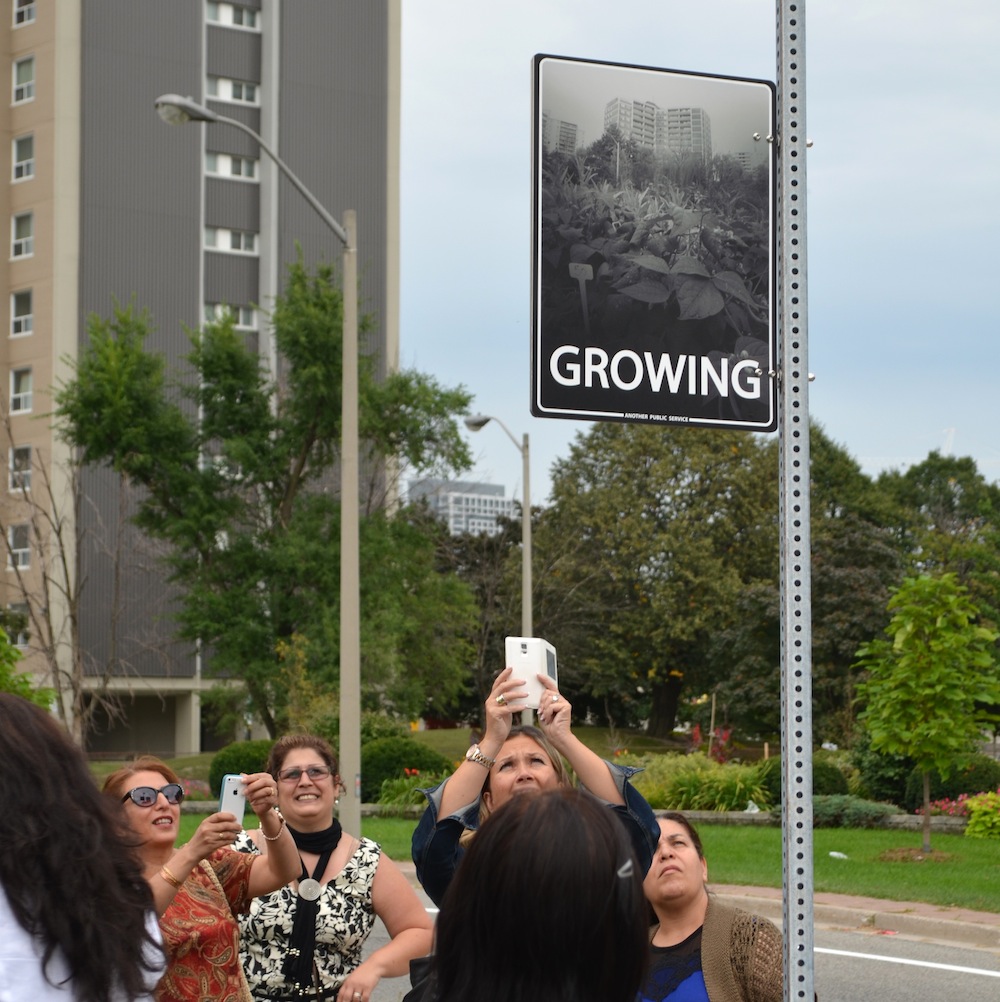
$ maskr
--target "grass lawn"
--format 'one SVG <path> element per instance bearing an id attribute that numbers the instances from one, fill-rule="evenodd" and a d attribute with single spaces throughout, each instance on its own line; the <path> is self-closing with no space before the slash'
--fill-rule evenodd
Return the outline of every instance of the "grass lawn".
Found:
<path id="1" fill-rule="evenodd" d="M 920 862 L 882 860 L 882 853 L 921 847 L 921 833 L 914 831 L 843 829 L 815 829 L 814 834 L 814 890 L 895 900 L 910 900 L 1000 913 L 1000 852 L 995 841 L 971 839 L 951 834 L 932 835 L 932 857 Z M 781 828 L 704 824 L 699 827 L 709 865 L 710 883 L 781 887 Z M 413 819 L 370 817 L 362 819 L 363 834 L 378 841 L 389 856 L 397 860 L 410 860 L 410 839 L 416 823 Z M 184 814 L 181 819 L 181 843 L 188 840 L 202 817 Z M 849 859 L 830 858 L 830 851 L 843 852 Z M 252 814 L 246 818 L 249 827 L 257 826 Z"/>

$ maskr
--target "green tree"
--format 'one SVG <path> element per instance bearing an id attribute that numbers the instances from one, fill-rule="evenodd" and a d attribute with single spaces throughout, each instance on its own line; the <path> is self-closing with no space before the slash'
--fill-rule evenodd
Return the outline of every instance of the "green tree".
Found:
<path id="1" fill-rule="evenodd" d="M 35 687 L 29 674 L 17 672 L 17 664 L 21 657 L 20 651 L 12 644 L 5 629 L 0 625 L 0 691 L 15 694 L 45 708 L 51 705 L 54 694 L 51 689 Z"/>
<path id="2" fill-rule="evenodd" d="M 146 533 L 168 544 L 168 566 L 183 595 L 178 618 L 183 636 L 204 645 L 212 672 L 243 679 L 252 705 L 273 737 L 284 728 L 287 695 L 279 668 L 279 645 L 303 637 L 310 672 L 332 685 L 338 681 L 339 507 L 334 476 L 340 442 L 342 299 L 332 268 L 323 265 L 310 274 L 300 261 L 289 269 L 285 290 L 270 315 L 281 375 L 274 380 L 227 316 L 192 333 L 188 370 L 168 376 L 164 358 L 144 348 L 151 318 L 133 305 L 116 305 L 111 319 L 89 318 L 89 343 L 76 362 L 74 377 L 56 392 L 58 430 L 86 463 L 105 464 L 143 492 L 133 518 Z M 458 671 L 453 660 L 430 657 L 427 647 L 414 642 L 422 612 L 417 598 L 439 588 L 427 614 L 439 614 L 442 601 L 459 612 L 425 628 L 447 647 L 467 608 L 447 582 L 430 582 L 418 576 L 436 574 L 413 532 L 376 512 L 386 490 L 375 476 L 368 493 L 361 542 L 363 637 L 362 672 L 391 709 L 411 709 L 416 681 L 441 668 Z M 463 389 L 444 389 L 429 377 L 410 371 L 376 379 L 375 359 L 362 355 L 359 365 L 360 432 L 372 465 L 383 471 L 388 456 L 423 471 L 464 470 L 470 459 L 455 417 L 467 411 L 469 396 Z M 370 587 L 391 550 L 407 574 L 381 574 L 378 588 Z M 438 675 L 434 683 L 446 691 L 455 684 Z"/>
<path id="3" fill-rule="evenodd" d="M 541 631 L 565 653 L 559 664 L 567 666 L 567 682 L 586 693 L 592 705 L 578 699 L 579 708 L 608 708 L 617 721 L 648 715 L 650 733 L 664 735 L 673 730 L 680 691 L 678 675 L 696 692 L 705 692 L 717 682 L 721 668 L 707 657 L 709 637 L 730 620 L 738 594 L 755 580 L 774 573 L 777 549 L 775 484 L 770 441 L 742 433 L 602 423 L 575 442 L 569 458 L 555 465 L 551 506 L 540 521 L 536 540 L 545 561 L 542 608 L 547 619 L 536 616 Z"/>
<path id="4" fill-rule="evenodd" d="M 936 577 L 929 575 L 907 578 L 894 592 L 887 607 L 892 616 L 885 632 L 889 639 L 877 638 L 858 649 L 858 666 L 866 671 L 866 678 L 857 685 L 858 697 L 863 707 L 859 716 L 870 735 L 873 750 L 912 758 L 924 776 L 923 850 L 930 851 L 930 774 L 935 770 L 945 777 L 982 738 L 983 726 L 975 710 L 976 702 L 1000 704 L 1000 672 L 993 654 L 997 633 L 976 624 L 977 610 L 954 573 Z"/>

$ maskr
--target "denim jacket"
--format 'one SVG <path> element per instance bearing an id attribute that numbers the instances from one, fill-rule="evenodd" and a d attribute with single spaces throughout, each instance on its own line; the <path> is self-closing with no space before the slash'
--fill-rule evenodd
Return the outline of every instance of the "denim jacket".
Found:
<path id="1" fill-rule="evenodd" d="M 411 851 L 418 878 L 425 891 L 435 904 L 440 904 L 465 851 L 459 841 L 465 829 L 477 830 L 479 826 L 480 797 L 444 818 L 438 818 L 445 781 L 436 787 L 420 791 L 427 797 L 428 805 L 413 835 Z M 605 761 L 625 802 L 621 805 L 607 804 L 626 828 L 642 874 L 648 870 L 659 838 L 659 828 L 653 811 L 642 795 L 631 786 L 630 777 L 641 770 L 631 766 L 621 766 Z"/>

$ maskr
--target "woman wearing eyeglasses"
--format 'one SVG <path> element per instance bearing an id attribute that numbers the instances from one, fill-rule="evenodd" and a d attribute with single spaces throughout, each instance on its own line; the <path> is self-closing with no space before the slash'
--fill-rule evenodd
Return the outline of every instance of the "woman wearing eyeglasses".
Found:
<path id="1" fill-rule="evenodd" d="M 271 748 L 267 768 L 276 781 L 279 806 L 301 858 L 292 885 L 253 901 L 247 914 L 240 916 L 240 944 L 245 972 L 254 1000 L 327 999 L 342 1002 L 367 1002 L 380 979 L 408 974 L 410 960 L 430 953 L 433 923 L 403 873 L 373 841 L 343 832 L 333 810 L 341 787 L 335 755 L 326 740 L 310 735 L 294 734 L 280 738 Z M 377 915 L 391 939 L 362 962 L 362 948 Z M 244 832 L 235 847 L 252 854 L 273 852 L 273 844 L 256 832 Z"/>
<path id="2" fill-rule="evenodd" d="M 270 850 L 266 856 L 250 857 L 232 850 L 229 845 L 242 828 L 242 819 L 223 811 L 206 817 L 187 844 L 175 849 L 183 790 L 173 769 L 154 757 L 143 757 L 108 776 L 102 790 L 120 801 L 128 829 L 135 836 L 137 854 L 154 897 L 168 958 L 167 969 L 155 992 L 156 1002 L 187 1002 L 210 999 L 216 1002 L 245 1002 L 249 997 L 239 960 L 237 916 L 248 908 L 252 899 L 284 885 L 299 871 L 298 853 L 281 817 L 274 809 L 277 793 L 273 778 L 265 773 L 244 776 L 247 802 L 259 819 L 261 833 Z"/>

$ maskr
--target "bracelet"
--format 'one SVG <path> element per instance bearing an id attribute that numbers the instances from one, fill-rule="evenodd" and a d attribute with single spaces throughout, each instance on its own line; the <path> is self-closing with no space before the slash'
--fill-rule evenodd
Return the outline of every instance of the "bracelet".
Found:
<path id="1" fill-rule="evenodd" d="M 276 841 L 280 836 L 286 825 L 285 819 L 276 806 L 273 810 L 280 820 L 280 825 L 277 833 L 273 836 L 268 836 L 261 825 L 260 830 L 265 840 L 269 842 Z"/>
<path id="2" fill-rule="evenodd" d="M 176 889 L 180 889 L 183 884 L 169 869 L 165 864 L 160 869 L 159 874 L 165 881 Z"/>

